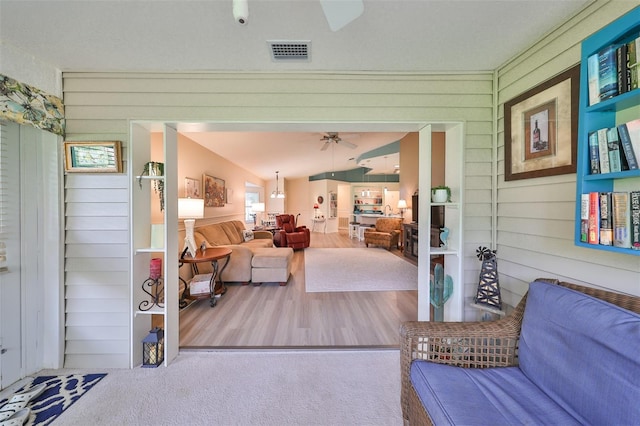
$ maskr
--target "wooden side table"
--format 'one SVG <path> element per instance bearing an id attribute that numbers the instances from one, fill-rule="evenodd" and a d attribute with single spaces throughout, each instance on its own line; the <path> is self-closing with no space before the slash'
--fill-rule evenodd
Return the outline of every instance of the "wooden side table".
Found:
<path id="1" fill-rule="evenodd" d="M 209 293 L 205 293 L 200 295 L 194 295 L 188 294 L 189 290 L 189 284 L 181 278 L 179 279 L 184 283 L 185 288 L 181 296 L 180 304 L 181 308 L 187 304 L 183 300 L 187 298 L 196 300 L 208 298 L 210 301 L 210 306 L 213 307 L 216 305 L 215 292 L 215 282 L 219 272 L 220 275 L 228 265 L 232 251 L 231 249 L 222 247 L 214 247 L 203 250 L 197 250 L 195 257 L 184 255 L 179 258 L 179 268 L 186 264 L 190 264 L 194 276 L 199 273 L 198 268 L 198 263 L 210 262 L 212 266 L 212 272 L 209 284 Z M 226 293 L 226 287 L 220 276 L 219 282 L 221 285 L 221 294 Z M 220 272 L 218 262 L 221 258 L 226 260 Z"/>

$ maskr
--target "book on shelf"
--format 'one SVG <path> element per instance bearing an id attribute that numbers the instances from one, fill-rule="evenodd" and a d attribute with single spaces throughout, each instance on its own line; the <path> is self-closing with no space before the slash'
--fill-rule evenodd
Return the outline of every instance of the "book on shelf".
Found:
<path id="1" fill-rule="evenodd" d="M 613 245 L 612 201 L 612 196 L 611 192 L 599 192 L 600 210 L 600 230 L 599 243 L 602 245 Z"/>
<path id="2" fill-rule="evenodd" d="M 620 150 L 620 146 L 617 128 L 611 128 L 606 131 L 607 142 L 608 144 L 608 149 L 610 169 L 611 172 L 619 172 L 623 170 L 622 165 L 622 159 Z"/>
<path id="3" fill-rule="evenodd" d="M 594 54 L 588 57 L 587 65 L 588 79 L 588 89 L 589 105 L 593 105 L 600 102 L 599 70 L 598 69 L 598 54 Z"/>
<path id="4" fill-rule="evenodd" d="M 586 243 L 588 242 L 589 226 L 589 194 L 584 192 L 581 196 L 581 220 L 580 237 L 580 241 Z"/>
<path id="5" fill-rule="evenodd" d="M 632 144 L 631 136 L 628 129 L 628 123 L 624 123 L 617 126 L 618 130 L 619 138 L 621 147 L 629 170 L 638 170 L 638 157 L 636 156 L 634 148 Z"/>
<path id="6" fill-rule="evenodd" d="M 598 69 L 600 96 L 601 101 L 611 98 L 618 95 L 617 60 L 616 46 L 610 45 L 601 50 L 598 54 Z"/>
<path id="7" fill-rule="evenodd" d="M 604 128 L 597 131 L 597 137 L 599 149 L 600 173 L 605 174 L 611 172 L 610 168 L 609 153 L 607 134 L 608 129 Z"/>
<path id="8" fill-rule="evenodd" d="M 599 244 L 599 223 L 600 219 L 599 206 L 599 192 L 589 192 L 589 211 L 588 234 L 588 244 Z"/>
<path id="9" fill-rule="evenodd" d="M 598 132 L 591 132 L 588 136 L 589 149 L 590 163 L 590 174 L 600 174 L 599 144 L 598 139 Z"/>
<path id="10" fill-rule="evenodd" d="M 640 67 L 639 62 L 640 57 L 638 54 L 640 51 L 640 35 L 633 40 L 629 41 L 627 44 L 627 66 L 629 82 L 629 90 L 636 90 L 639 86 L 638 82 L 639 80 L 638 76 L 640 71 Z"/>
<path id="11" fill-rule="evenodd" d="M 617 247 L 626 248 L 630 248 L 630 236 L 629 193 L 625 192 L 612 192 L 613 218 L 613 232 L 614 236 L 613 245 Z"/>
<path id="12" fill-rule="evenodd" d="M 618 94 L 626 93 L 629 89 L 627 75 L 628 68 L 627 55 L 627 45 L 628 44 L 624 43 L 616 48 L 617 77 Z"/>
<path id="13" fill-rule="evenodd" d="M 630 240 L 631 248 L 635 250 L 640 250 L 640 191 L 631 191 L 629 195 L 630 201 Z"/>
<path id="14" fill-rule="evenodd" d="M 630 143 L 632 147 L 637 161 L 640 159 L 640 118 L 624 123 Z"/>

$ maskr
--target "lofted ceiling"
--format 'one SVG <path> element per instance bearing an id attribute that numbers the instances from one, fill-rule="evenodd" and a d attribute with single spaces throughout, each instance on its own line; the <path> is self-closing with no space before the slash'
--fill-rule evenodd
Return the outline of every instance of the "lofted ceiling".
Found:
<path id="1" fill-rule="evenodd" d="M 0 41 L 4 48 L 19 51 L 64 71 L 244 72 L 399 72 L 404 73 L 493 71 L 593 1 L 591 0 L 364 0 L 363 14 L 336 31 L 331 30 L 319 0 L 247 0 L 249 13 L 246 25 L 240 25 L 234 19 L 231 0 L 0 0 Z M 277 169 L 284 178 L 358 167 L 353 158 L 371 149 L 396 141 L 407 129 L 371 129 L 364 126 L 354 129 L 346 127 L 320 128 L 310 125 L 305 128 L 290 129 L 286 128 L 257 132 L 202 131 L 189 133 L 189 137 L 265 179 L 272 179 Z M 304 41 L 309 43 L 309 60 L 272 61 L 269 41 Z M 320 152 L 322 133 L 331 131 L 358 133 L 355 150 L 339 146 Z M 393 161 L 379 158 L 375 166 L 377 173 Z M 392 133 L 378 135 L 378 130 Z"/>

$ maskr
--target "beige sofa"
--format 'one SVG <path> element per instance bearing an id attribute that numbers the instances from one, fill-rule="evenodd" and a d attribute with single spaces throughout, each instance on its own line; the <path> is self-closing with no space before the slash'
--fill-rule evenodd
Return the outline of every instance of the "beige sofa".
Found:
<path id="1" fill-rule="evenodd" d="M 194 235 L 196 246 L 200 247 L 203 241 L 207 247 L 224 246 L 233 250 L 228 264 L 221 275 L 223 282 L 240 282 L 246 285 L 252 278 L 252 267 L 253 249 L 273 247 L 273 235 L 267 231 L 253 231 L 253 239 L 245 238 L 245 231 L 244 222 L 237 220 L 195 227 Z M 207 264 L 198 264 L 199 273 L 211 273 L 211 266 Z M 184 278 L 190 277 L 191 273 L 185 265 L 179 273 Z M 220 261 L 220 270 L 224 264 Z"/>

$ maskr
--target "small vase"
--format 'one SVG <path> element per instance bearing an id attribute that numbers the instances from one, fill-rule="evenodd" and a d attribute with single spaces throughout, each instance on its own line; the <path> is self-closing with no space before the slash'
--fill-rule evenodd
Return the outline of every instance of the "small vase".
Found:
<path id="1" fill-rule="evenodd" d="M 445 189 L 434 189 L 436 190 L 432 190 L 432 202 L 438 203 L 442 203 L 447 202 L 448 196 L 447 190 Z"/>

